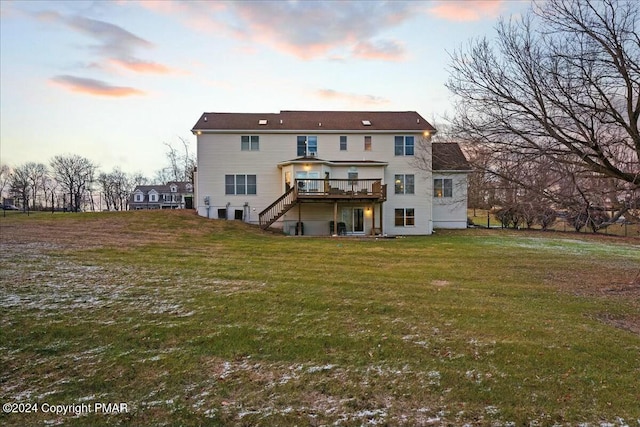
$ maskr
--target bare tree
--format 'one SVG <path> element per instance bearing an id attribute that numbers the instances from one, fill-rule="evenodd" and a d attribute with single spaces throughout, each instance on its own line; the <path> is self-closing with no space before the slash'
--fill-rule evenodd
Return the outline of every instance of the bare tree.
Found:
<path id="1" fill-rule="evenodd" d="M 11 168 L 9 165 L 5 164 L 1 164 L 0 167 L 0 197 L 4 198 L 5 194 L 5 190 L 8 186 L 10 181 L 11 173 Z"/>
<path id="2" fill-rule="evenodd" d="M 55 179 L 48 174 L 45 174 L 42 179 L 42 187 L 44 199 L 44 206 L 48 207 L 49 202 L 51 202 L 51 207 L 52 211 L 55 208 L 54 197 L 58 185 Z"/>
<path id="3" fill-rule="evenodd" d="M 36 210 L 36 203 L 38 194 L 42 187 L 42 180 L 46 173 L 46 165 L 39 163 L 29 162 L 14 169 L 10 179 L 11 192 L 23 201 L 23 210 L 28 208 L 29 200 L 32 204 L 31 210 Z"/>
<path id="4" fill-rule="evenodd" d="M 50 164 L 56 179 L 64 192 L 69 195 L 69 199 L 67 203 L 72 211 L 77 212 L 80 208 L 86 192 L 93 181 L 96 165 L 88 159 L 75 154 L 66 156 L 60 155 L 56 156 L 52 159 Z"/>
<path id="5" fill-rule="evenodd" d="M 618 206 L 618 215 L 628 207 L 622 206 L 640 189 L 640 38 L 637 31 L 640 13 L 635 2 L 622 0 L 549 0 L 535 5 L 530 12 L 520 19 L 503 20 L 497 25 L 497 40 L 480 39 L 452 54 L 451 73 L 447 86 L 457 97 L 457 114 L 453 120 L 454 130 L 459 137 L 478 143 L 512 160 L 511 170 L 502 169 L 499 174 L 507 181 L 537 192 L 558 203 L 567 196 L 558 191 L 568 183 L 574 183 L 570 199 L 581 198 L 594 205 L 593 199 L 599 199 L 609 207 Z M 594 180 L 611 180 L 619 193 L 606 195 L 595 191 Z M 544 166 L 546 183 L 531 181 L 535 174 L 526 172 L 533 165 Z"/>
<path id="6" fill-rule="evenodd" d="M 170 181 L 193 182 L 193 175 L 195 170 L 196 162 L 194 154 L 190 152 L 189 143 L 185 138 L 178 137 L 183 146 L 184 153 L 182 154 L 170 143 L 163 143 L 167 148 L 166 154 L 169 165 L 157 171 L 153 181 L 159 184 L 165 184 Z"/>
<path id="7" fill-rule="evenodd" d="M 101 187 L 102 192 L 107 206 L 107 210 L 126 210 L 128 199 L 133 189 L 133 179 L 118 168 L 114 168 L 113 172 L 107 173 L 100 173 L 97 180 Z"/>
<path id="8" fill-rule="evenodd" d="M 10 188 L 10 191 L 14 198 L 21 200 L 23 212 L 27 210 L 29 206 L 30 194 L 29 180 L 27 168 L 23 165 L 14 169 L 11 175 L 9 184 Z"/>

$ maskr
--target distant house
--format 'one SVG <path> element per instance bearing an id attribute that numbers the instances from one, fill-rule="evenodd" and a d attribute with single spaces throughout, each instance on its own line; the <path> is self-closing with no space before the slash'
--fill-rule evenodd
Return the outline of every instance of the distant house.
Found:
<path id="1" fill-rule="evenodd" d="M 195 180 L 195 207 L 199 215 L 211 218 L 233 219 L 280 229 L 289 234 L 322 235 L 368 235 L 377 234 L 400 235 L 430 235 L 434 228 L 467 228 L 467 177 L 470 167 L 457 144 L 439 144 L 429 142 L 436 129 L 416 112 L 352 111 L 282 111 L 278 113 L 203 113 L 191 131 L 197 136 L 198 165 Z"/>
<path id="2" fill-rule="evenodd" d="M 141 185 L 136 187 L 129 200 L 129 210 L 154 209 L 193 209 L 193 184 L 189 182 L 170 182 L 165 185 Z"/>

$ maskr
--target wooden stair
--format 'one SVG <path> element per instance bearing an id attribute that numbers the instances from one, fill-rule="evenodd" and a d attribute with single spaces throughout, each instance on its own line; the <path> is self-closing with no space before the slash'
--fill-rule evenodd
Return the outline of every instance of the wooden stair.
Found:
<path id="1" fill-rule="evenodd" d="M 268 228 L 276 221 L 298 203 L 295 187 L 292 187 L 275 201 L 268 207 L 259 213 L 259 224 L 261 228 L 266 230 Z"/>

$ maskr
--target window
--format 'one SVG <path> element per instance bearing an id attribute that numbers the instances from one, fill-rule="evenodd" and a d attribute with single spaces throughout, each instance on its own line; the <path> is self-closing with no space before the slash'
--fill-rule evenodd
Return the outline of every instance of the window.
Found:
<path id="1" fill-rule="evenodd" d="M 364 150 L 367 151 L 371 151 L 372 149 L 372 137 L 370 136 L 365 136 L 364 139 Z"/>
<path id="2" fill-rule="evenodd" d="M 395 151 L 395 156 L 410 156 L 414 155 L 414 136 L 395 136 L 395 145 L 394 143 Z"/>
<path id="3" fill-rule="evenodd" d="M 395 183 L 395 194 L 414 194 L 415 188 L 415 178 L 413 174 L 403 175 L 395 175 L 394 181 Z"/>
<path id="4" fill-rule="evenodd" d="M 348 172 L 348 175 L 349 185 L 355 185 L 357 184 L 358 176 L 358 172 Z"/>
<path id="5" fill-rule="evenodd" d="M 317 136 L 297 136 L 297 156 L 313 156 L 317 155 Z"/>
<path id="6" fill-rule="evenodd" d="M 347 136 L 340 136 L 340 151 L 346 151 L 347 149 Z"/>
<path id="7" fill-rule="evenodd" d="M 138 192 L 135 196 L 135 202 L 142 202 L 143 200 L 143 195 L 139 193 Z"/>
<path id="8" fill-rule="evenodd" d="M 402 227 L 411 226 L 415 226 L 415 216 L 413 208 L 400 208 L 395 210 L 395 226 Z"/>
<path id="9" fill-rule="evenodd" d="M 177 191 L 177 187 L 176 185 L 172 185 L 170 188 L 170 190 L 172 193 L 176 193 Z"/>
<path id="10" fill-rule="evenodd" d="M 441 179 L 437 178 L 439 179 L 434 179 L 434 197 L 438 198 L 447 197 L 452 197 L 452 179 Z"/>
<path id="11" fill-rule="evenodd" d="M 249 175 L 239 174 L 237 175 L 225 175 L 225 194 L 230 195 L 245 195 L 243 194 L 253 195 L 257 194 L 257 184 L 256 175 Z"/>
<path id="12" fill-rule="evenodd" d="M 241 137 L 241 151 L 258 151 L 259 149 L 259 136 L 255 135 L 247 136 L 248 135 L 244 135 L 242 136 Z"/>
<path id="13" fill-rule="evenodd" d="M 149 194 L 149 201 L 152 202 L 157 202 L 158 200 L 158 195 L 156 194 Z"/>

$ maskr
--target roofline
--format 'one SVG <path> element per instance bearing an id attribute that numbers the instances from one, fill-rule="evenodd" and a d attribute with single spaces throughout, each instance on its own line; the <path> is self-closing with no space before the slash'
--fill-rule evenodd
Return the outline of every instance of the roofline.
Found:
<path id="1" fill-rule="evenodd" d="M 190 130 L 194 135 L 207 134 L 234 134 L 238 133 L 253 134 L 297 134 L 302 133 L 325 134 L 386 134 L 401 133 L 426 134 L 433 135 L 437 133 L 437 129 L 409 130 L 396 129 L 384 130 L 376 130 L 364 129 L 360 130 L 354 129 L 343 130 L 339 129 L 282 129 L 278 130 L 244 129 L 198 129 L 194 128 Z"/>
<path id="2" fill-rule="evenodd" d="M 473 169 L 467 169 L 451 170 L 437 169 L 433 169 L 432 173 L 433 172 L 437 172 L 446 173 L 446 172 L 451 173 L 469 173 L 473 172 Z"/>

